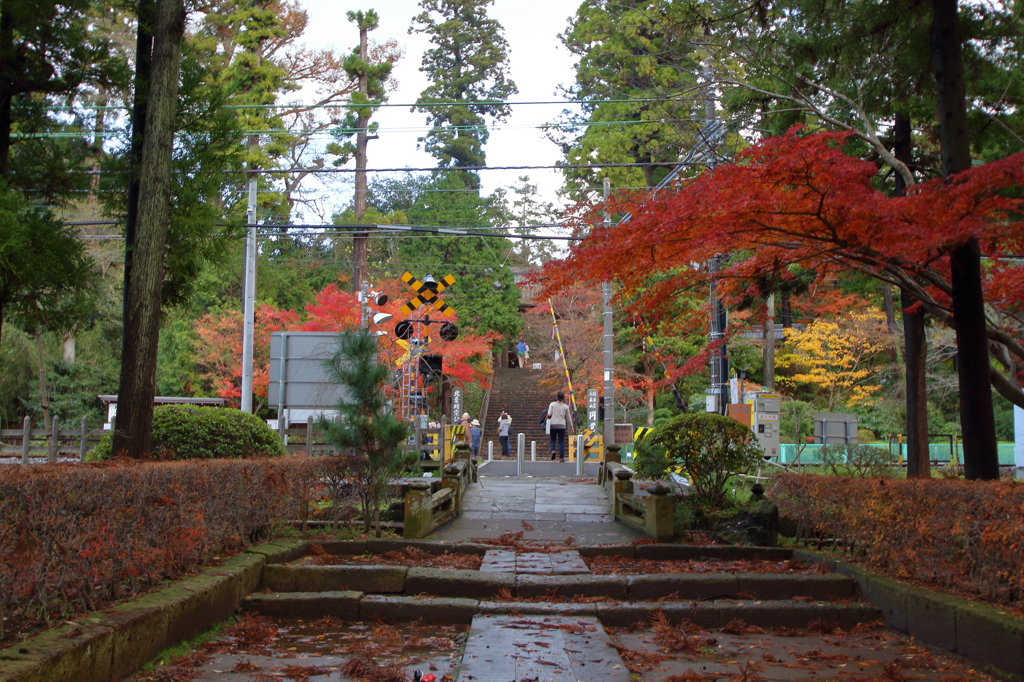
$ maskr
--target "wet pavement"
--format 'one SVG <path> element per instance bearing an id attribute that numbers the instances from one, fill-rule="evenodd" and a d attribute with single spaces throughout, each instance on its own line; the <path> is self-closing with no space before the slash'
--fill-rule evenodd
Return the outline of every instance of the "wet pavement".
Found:
<path id="1" fill-rule="evenodd" d="M 494 539 L 510 533 L 523 533 L 520 542 L 545 542 L 584 545 L 616 544 L 633 542 L 642 536 L 615 522 L 611 512 L 610 501 L 604 489 L 596 485 L 594 478 L 567 476 L 516 476 L 494 475 L 493 461 L 480 468 L 481 484 L 472 486 L 464 493 L 461 516 L 431 535 L 428 539 L 447 541 L 464 541 Z M 551 467 L 569 467 L 569 464 L 547 463 Z"/>

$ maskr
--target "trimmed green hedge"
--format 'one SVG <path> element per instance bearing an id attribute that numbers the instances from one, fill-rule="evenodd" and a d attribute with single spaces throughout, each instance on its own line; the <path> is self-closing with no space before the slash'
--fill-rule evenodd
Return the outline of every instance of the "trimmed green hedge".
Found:
<path id="1" fill-rule="evenodd" d="M 286 454 L 285 447 L 276 433 L 262 420 L 256 416 L 236 409 L 188 405 L 163 405 L 155 407 L 152 438 L 153 456 L 158 459 L 241 459 L 257 457 L 278 457 Z M 106 434 L 89 456 L 90 461 L 111 459 L 112 434 Z"/>

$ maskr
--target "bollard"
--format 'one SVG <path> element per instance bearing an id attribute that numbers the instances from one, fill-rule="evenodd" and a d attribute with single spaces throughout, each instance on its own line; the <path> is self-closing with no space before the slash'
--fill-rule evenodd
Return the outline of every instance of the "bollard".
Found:
<path id="1" fill-rule="evenodd" d="M 576 435 L 576 472 L 577 476 L 582 476 L 584 471 L 583 467 L 584 461 L 584 435 Z"/>
<path id="2" fill-rule="evenodd" d="M 29 416 L 25 416 L 23 422 L 22 453 L 22 464 L 26 465 L 30 463 L 29 456 L 29 449 L 31 437 L 31 419 Z"/>
<path id="3" fill-rule="evenodd" d="M 49 463 L 56 463 L 59 447 L 59 417 L 55 414 L 52 419 L 52 435 L 48 450 L 48 459 Z"/>
<path id="4" fill-rule="evenodd" d="M 492 461 L 493 459 L 493 441 L 488 441 L 488 458 L 487 456 L 488 461 Z"/>
<path id="5" fill-rule="evenodd" d="M 535 462 L 536 460 L 536 441 L 531 441 L 531 461 Z"/>
<path id="6" fill-rule="evenodd" d="M 517 436 L 517 458 L 516 475 L 521 476 L 523 472 L 523 463 L 525 452 L 525 434 L 520 432 Z"/>

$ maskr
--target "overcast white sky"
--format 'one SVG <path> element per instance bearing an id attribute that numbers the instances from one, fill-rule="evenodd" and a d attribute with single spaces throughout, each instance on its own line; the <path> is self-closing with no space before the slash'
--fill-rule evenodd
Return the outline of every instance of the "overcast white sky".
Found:
<path id="1" fill-rule="evenodd" d="M 580 4 L 580 0 L 495 0 L 488 13 L 503 25 L 510 48 L 509 58 L 511 76 L 520 90 L 511 102 L 546 102 L 563 99 L 556 92 L 559 85 L 572 84 L 574 58 L 561 44 L 557 37 Z M 346 11 L 375 9 L 381 17 L 380 27 L 369 35 L 380 43 L 392 37 L 402 45 L 406 54 L 394 69 L 399 89 L 390 96 L 390 103 L 409 104 L 414 102 L 426 85 L 426 78 L 419 70 L 423 53 L 429 46 L 428 38 L 421 34 L 407 34 L 413 16 L 421 11 L 416 0 L 368 0 L 361 2 L 330 0 L 299 0 L 311 18 L 304 41 L 311 47 L 332 47 L 349 50 L 358 42 L 357 29 L 346 18 Z M 524 105 L 512 107 L 513 113 L 506 123 L 493 127 L 485 148 L 488 166 L 551 165 L 561 158 L 557 147 L 545 139 L 536 126 L 555 120 L 564 105 Z M 434 167 L 436 163 L 432 157 L 417 149 L 417 139 L 426 129 L 425 116 L 404 107 L 384 107 L 374 116 L 380 127 L 380 139 L 369 142 L 368 168 Z M 552 201 L 562 177 L 557 172 L 540 170 L 518 171 L 481 171 L 484 192 L 515 183 L 519 175 L 529 175 L 532 182 L 539 184 L 543 195 Z"/>

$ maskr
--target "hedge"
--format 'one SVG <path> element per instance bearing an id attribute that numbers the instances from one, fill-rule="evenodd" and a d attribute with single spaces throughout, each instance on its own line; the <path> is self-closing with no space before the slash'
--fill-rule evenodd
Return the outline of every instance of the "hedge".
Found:
<path id="1" fill-rule="evenodd" d="M 22 625 L 39 624 L 96 608 L 202 566 L 218 555 L 233 552 L 258 539 L 278 518 L 304 518 L 311 510 L 341 505 L 324 505 L 324 499 L 337 502 L 353 494 L 350 482 L 355 459 L 347 457 L 298 457 L 281 459 L 102 463 L 97 464 L 12 466 L 0 468 L 0 612 Z"/>
<path id="2" fill-rule="evenodd" d="M 1006 604 L 1019 600 L 1024 593 L 1024 535 L 1020 532 L 1024 513 L 1024 484 L 1013 482 L 988 482 L 957 480 L 863 479 L 793 474 L 778 475 L 773 486 L 774 498 L 783 514 L 797 519 L 805 535 L 834 541 L 861 557 L 876 570 L 898 578 L 910 579 Z"/>
<path id="3" fill-rule="evenodd" d="M 253 414 L 227 408 L 175 404 L 157 406 L 154 410 L 152 434 L 152 453 L 155 459 L 203 459 L 273 457 L 286 455 L 286 451 L 280 437 L 264 421 Z M 89 456 L 90 461 L 111 459 L 112 434 L 107 433 Z"/>

